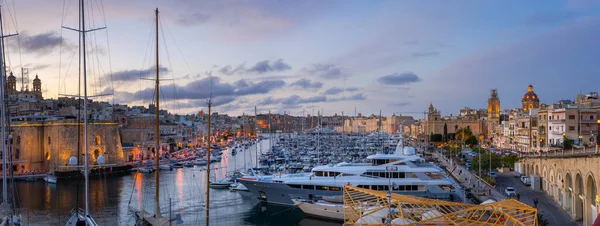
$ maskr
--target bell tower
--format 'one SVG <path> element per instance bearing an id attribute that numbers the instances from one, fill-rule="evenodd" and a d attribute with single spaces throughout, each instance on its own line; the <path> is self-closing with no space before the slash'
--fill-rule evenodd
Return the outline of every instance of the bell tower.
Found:
<path id="1" fill-rule="evenodd" d="M 10 72 L 9 77 L 8 75 L 6 82 L 7 80 L 7 90 L 9 95 L 18 93 L 17 92 L 16 87 L 16 78 L 13 74 L 13 72 Z"/>
<path id="2" fill-rule="evenodd" d="M 42 95 L 41 86 L 41 81 L 38 76 L 37 74 L 35 78 L 33 81 L 33 93 L 37 98 L 41 100 L 43 99 Z"/>
<path id="3" fill-rule="evenodd" d="M 490 97 L 488 100 L 488 107 L 487 128 L 487 137 L 490 138 L 494 138 L 495 136 L 499 132 L 500 116 L 500 101 L 498 95 L 498 93 L 496 89 L 492 89 L 491 92 Z"/>

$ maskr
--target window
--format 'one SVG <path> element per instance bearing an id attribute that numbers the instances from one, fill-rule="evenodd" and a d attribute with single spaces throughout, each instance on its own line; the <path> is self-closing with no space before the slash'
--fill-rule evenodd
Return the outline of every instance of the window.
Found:
<path id="1" fill-rule="evenodd" d="M 303 185 L 303 189 L 305 189 L 314 190 L 315 186 L 313 185 Z"/>
<path id="2" fill-rule="evenodd" d="M 455 130 L 458 130 L 458 125 L 455 125 Z"/>
<path id="3" fill-rule="evenodd" d="M 339 187 L 329 187 L 329 190 L 332 191 L 339 191 L 342 189 Z"/>
<path id="4" fill-rule="evenodd" d="M 318 186 L 317 185 L 316 190 L 329 190 L 329 187 L 327 186 Z"/>
<path id="5" fill-rule="evenodd" d="M 20 136 L 17 136 L 17 145 L 20 145 L 21 141 L 21 140 Z"/>
<path id="6" fill-rule="evenodd" d="M 569 115 L 569 119 L 572 120 L 570 119 L 575 119 L 575 116 L 573 115 Z"/>
<path id="7" fill-rule="evenodd" d="M 18 147 L 15 151 L 15 159 L 19 159 L 20 157 L 20 150 Z"/>
<path id="8" fill-rule="evenodd" d="M 549 130 L 552 130 L 552 128 L 553 127 L 549 126 Z"/>
<path id="9" fill-rule="evenodd" d="M 593 120 L 594 118 L 594 116 L 592 115 L 590 115 L 590 120 Z"/>
<path id="10" fill-rule="evenodd" d="M 51 138 L 52 137 L 48 136 L 48 145 L 52 144 L 51 143 Z"/>
<path id="11" fill-rule="evenodd" d="M 467 129 L 470 129 L 470 127 L 471 126 L 467 125 Z"/>
<path id="12" fill-rule="evenodd" d="M 324 175 L 323 171 L 316 171 L 315 174 L 315 176 L 319 176 L 320 177 Z"/>
<path id="13" fill-rule="evenodd" d="M 289 187 L 294 188 L 301 189 L 302 187 L 302 185 L 290 184 L 288 184 Z"/>
<path id="14" fill-rule="evenodd" d="M 370 189 L 370 186 L 368 185 L 359 185 L 356 187 L 361 188 Z"/>
<path id="15" fill-rule="evenodd" d="M 569 126 L 569 131 L 574 131 L 575 129 L 575 127 L 573 126 Z"/>

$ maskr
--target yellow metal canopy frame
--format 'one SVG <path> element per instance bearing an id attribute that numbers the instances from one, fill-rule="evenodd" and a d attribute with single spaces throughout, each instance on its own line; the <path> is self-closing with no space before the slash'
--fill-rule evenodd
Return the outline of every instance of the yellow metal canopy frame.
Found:
<path id="1" fill-rule="evenodd" d="M 469 204 L 424 198 L 397 194 L 392 194 L 389 198 L 387 192 L 370 190 L 346 185 L 343 192 L 345 225 L 439 225 L 537 225 L 538 222 L 536 209 L 513 199 L 509 199 L 482 205 Z"/>

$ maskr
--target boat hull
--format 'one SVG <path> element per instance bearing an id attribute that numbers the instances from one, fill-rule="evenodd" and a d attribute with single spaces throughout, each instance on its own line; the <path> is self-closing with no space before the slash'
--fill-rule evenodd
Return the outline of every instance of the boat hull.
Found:
<path id="1" fill-rule="evenodd" d="M 344 205 L 321 205 L 305 202 L 295 200 L 292 200 L 295 204 L 297 206 L 307 215 L 312 217 L 330 220 L 340 222 L 344 221 Z"/>
<path id="2" fill-rule="evenodd" d="M 264 202 L 271 204 L 290 206 L 294 206 L 292 199 L 296 198 L 303 199 L 307 199 L 311 195 L 316 198 L 321 198 L 324 196 L 343 196 L 343 191 L 317 190 L 293 188 L 284 183 L 276 183 L 257 180 L 242 180 L 238 181 L 243 184 L 255 197 Z M 437 194 L 427 191 L 415 191 L 411 192 L 393 192 L 398 194 L 415 196 L 436 199 L 448 200 L 450 196 L 459 197 L 455 195 L 450 195 L 453 193 L 441 194 Z"/>

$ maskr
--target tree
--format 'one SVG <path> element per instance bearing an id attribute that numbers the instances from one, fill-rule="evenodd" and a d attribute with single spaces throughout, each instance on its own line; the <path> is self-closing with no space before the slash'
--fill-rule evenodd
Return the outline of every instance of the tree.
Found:
<path id="1" fill-rule="evenodd" d="M 480 154 L 477 156 L 472 158 L 471 164 L 471 168 L 475 170 L 479 170 L 479 163 L 480 159 L 478 158 L 481 158 L 481 170 L 487 172 L 489 171 L 490 165 L 490 153 L 491 155 L 491 166 L 492 170 L 493 170 L 502 166 L 502 160 L 500 155 L 495 154 L 487 152 Z"/>
<path id="2" fill-rule="evenodd" d="M 502 158 L 502 161 L 505 167 L 514 168 L 514 164 L 519 161 L 518 155 L 514 154 L 513 154 L 506 156 Z"/>
<path id="3" fill-rule="evenodd" d="M 456 140 L 467 140 L 468 138 L 473 136 L 472 133 L 472 131 L 468 128 L 461 128 L 455 132 L 455 136 Z"/>
<path id="4" fill-rule="evenodd" d="M 573 148 L 574 142 L 574 140 L 569 138 L 570 137 L 566 137 L 565 135 L 564 140 L 564 149 L 569 149 Z"/>
<path id="5" fill-rule="evenodd" d="M 433 134 L 433 132 L 430 136 L 430 141 L 433 142 L 441 142 L 442 140 L 442 135 L 440 134 Z"/>
<path id="6" fill-rule="evenodd" d="M 469 146 L 476 145 L 478 144 L 478 142 L 477 138 L 473 137 L 475 136 L 470 136 L 472 137 L 468 137 L 465 142 L 466 145 L 471 145 Z"/>
<path id="7" fill-rule="evenodd" d="M 443 140 L 445 143 L 448 139 L 447 123 L 445 123 L 443 129 Z"/>

